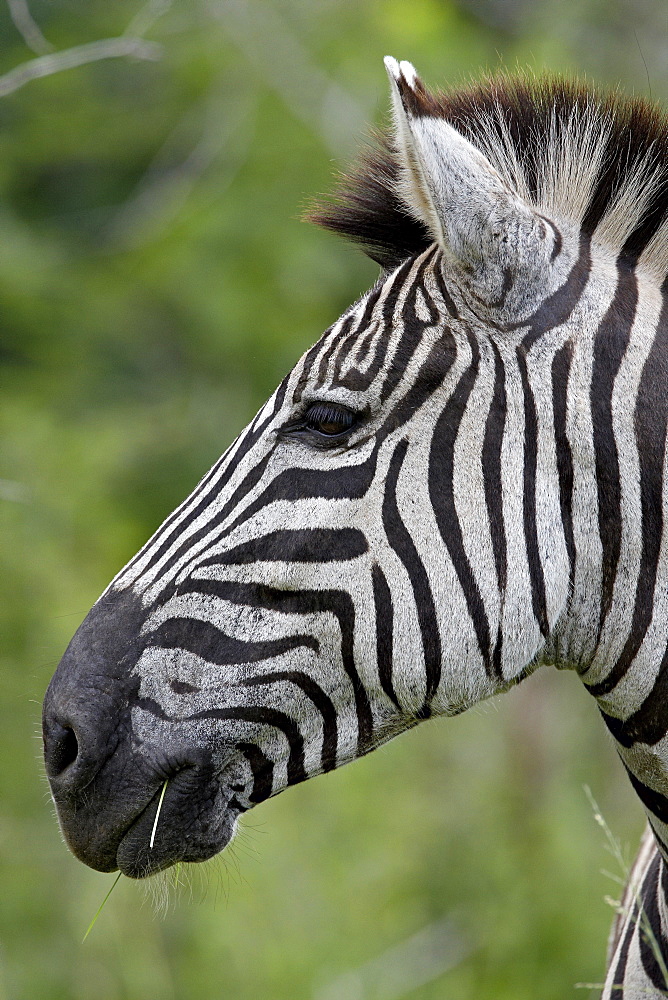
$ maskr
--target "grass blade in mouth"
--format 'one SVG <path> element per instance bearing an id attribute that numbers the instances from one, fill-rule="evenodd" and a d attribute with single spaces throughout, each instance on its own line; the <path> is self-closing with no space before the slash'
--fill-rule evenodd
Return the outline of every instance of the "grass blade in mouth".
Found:
<path id="1" fill-rule="evenodd" d="M 168 781 L 166 779 L 162 788 L 154 821 L 150 839 L 149 849 L 153 849 L 157 827 L 157 826 Z"/>
<path id="2" fill-rule="evenodd" d="M 111 893 L 116 886 L 123 873 L 119 871 L 117 876 L 97 910 L 86 931 L 82 940 L 82 944 L 86 941 L 94 926 Z M 168 782 L 166 779 L 162 788 L 155 817 L 151 834 L 149 848 L 153 849 L 158 822 Z"/>

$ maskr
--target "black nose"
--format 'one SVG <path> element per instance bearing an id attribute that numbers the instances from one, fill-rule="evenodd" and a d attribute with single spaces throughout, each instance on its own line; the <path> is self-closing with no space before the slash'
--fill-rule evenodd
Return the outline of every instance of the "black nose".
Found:
<path id="1" fill-rule="evenodd" d="M 141 642 L 138 638 L 145 615 L 140 601 L 128 592 L 117 593 L 109 591 L 95 605 L 75 634 L 49 685 L 43 705 L 43 733 L 46 770 L 56 801 L 61 794 L 71 796 L 83 790 L 116 751 L 123 729 L 127 729 L 129 711 L 139 689 L 139 677 L 132 676 L 132 670 L 141 652 Z"/>
<path id="2" fill-rule="evenodd" d="M 45 718 L 43 725 L 45 764 L 48 778 L 52 780 L 58 778 L 69 768 L 76 764 L 79 753 L 79 742 L 74 727 L 70 725 L 63 725 L 56 720 L 49 720 Z"/>
<path id="3" fill-rule="evenodd" d="M 82 709 L 81 705 L 70 706 L 67 712 L 55 704 L 56 700 L 47 696 L 43 716 L 43 735 L 45 768 L 53 792 L 57 800 L 61 795 L 71 796 L 81 792 L 92 780 L 114 751 L 117 741 L 111 738 L 110 729 L 113 725 L 109 713 L 102 712 L 97 715 Z"/>

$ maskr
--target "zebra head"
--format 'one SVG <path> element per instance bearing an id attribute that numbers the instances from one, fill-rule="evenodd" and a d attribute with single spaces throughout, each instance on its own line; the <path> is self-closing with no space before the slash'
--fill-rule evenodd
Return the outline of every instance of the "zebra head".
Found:
<path id="1" fill-rule="evenodd" d="M 560 118 L 543 93 L 540 115 L 562 169 L 552 170 L 548 150 L 532 139 L 533 175 L 520 163 L 512 115 L 491 88 L 485 106 L 466 95 L 458 101 L 428 94 L 410 64 L 387 60 L 395 112 L 393 136 L 334 205 L 319 211 L 319 222 L 357 238 L 382 265 L 381 278 L 306 353 L 250 425 L 98 600 L 72 641 L 47 691 L 44 710 L 46 768 L 66 840 L 79 858 L 95 869 L 142 877 L 181 860 L 204 861 L 228 844 L 240 813 L 290 785 L 340 766 L 432 715 L 453 715 L 511 686 L 545 660 L 554 660 L 556 638 L 566 626 L 575 589 L 572 495 L 582 457 L 562 446 L 578 418 L 566 406 L 566 383 L 578 379 L 576 339 L 598 322 L 604 292 L 615 280 L 615 254 L 582 226 L 601 166 L 588 106 L 573 99 Z M 164 787 L 158 827 L 151 833 Z"/>

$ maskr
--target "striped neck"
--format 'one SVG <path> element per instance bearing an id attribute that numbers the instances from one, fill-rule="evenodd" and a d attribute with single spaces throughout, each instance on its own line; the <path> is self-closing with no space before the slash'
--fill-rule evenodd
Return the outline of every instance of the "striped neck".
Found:
<path id="1" fill-rule="evenodd" d="M 561 467 L 573 472 L 568 502 L 573 524 L 574 561 L 570 613 L 557 638 L 560 666 L 575 666 L 598 705 L 635 789 L 645 807 L 664 855 L 668 856 L 668 657 L 664 622 L 668 613 L 668 553 L 665 526 L 665 447 L 668 413 L 665 372 L 668 361 L 668 305 L 655 285 L 621 266 L 600 301 L 607 304 L 598 320 L 573 346 L 568 383 L 566 433 L 559 445 Z"/>

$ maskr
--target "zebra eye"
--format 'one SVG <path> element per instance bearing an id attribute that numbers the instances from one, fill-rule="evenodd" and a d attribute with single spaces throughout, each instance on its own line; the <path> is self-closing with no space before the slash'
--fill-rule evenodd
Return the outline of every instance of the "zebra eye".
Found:
<path id="1" fill-rule="evenodd" d="M 344 406 L 331 403 L 315 403 L 310 406 L 304 415 L 303 422 L 305 427 L 327 437 L 335 437 L 343 434 L 350 430 L 355 422 L 356 415 Z"/>

